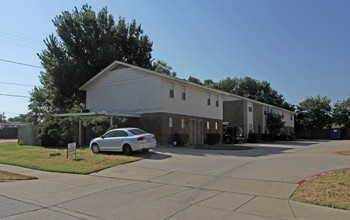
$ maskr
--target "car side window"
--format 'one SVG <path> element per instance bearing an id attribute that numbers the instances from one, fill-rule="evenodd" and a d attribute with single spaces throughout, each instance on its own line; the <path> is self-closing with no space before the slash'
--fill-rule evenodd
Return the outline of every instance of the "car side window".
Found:
<path id="1" fill-rule="evenodd" d="M 111 132 L 107 132 L 104 136 L 106 138 L 114 137 L 115 135 L 115 131 L 109 131 Z"/>
<path id="2" fill-rule="evenodd" d="M 115 137 L 127 137 L 128 135 L 125 131 L 119 130 L 117 131 L 116 132 Z"/>

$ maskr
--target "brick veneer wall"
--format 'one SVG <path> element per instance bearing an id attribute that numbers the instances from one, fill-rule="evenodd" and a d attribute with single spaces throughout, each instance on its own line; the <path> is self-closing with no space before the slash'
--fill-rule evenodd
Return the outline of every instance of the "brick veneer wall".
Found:
<path id="1" fill-rule="evenodd" d="M 238 100 L 240 101 L 225 101 L 223 104 L 223 121 L 225 122 L 229 122 L 230 125 L 235 126 L 239 126 L 243 128 L 246 120 L 246 116 L 244 116 L 246 111 L 244 107 L 245 106 L 243 100 Z"/>
<path id="2" fill-rule="evenodd" d="M 169 117 L 173 117 L 173 133 L 183 133 L 181 125 L 181 119 L 185 119 L 186 124 L 185 126 L 184 133 L 188 134 L 191 132 L 190 125 L 191 120 L 196 120 L 196 125 L 197 143 L 199 143 L 198 139 L 200 134 L 199 121 L 203 121 L 203 135 L 204 143 L 206 143 L 206 139 L 207 133 L 216 133 L 217 132 L 222 135 L 222 120 L 217 119 L 213 119 L 202 117 L 182 115 L 178 114 L 164 113 L 149 113 L 145 114 L 142 114 L 141 118 L 129 118 L 126 126 L 131 127 L 138 127 L 148 132 L 155 134 L 158 145 L 164 145 L 173 144 L 173 135 L 170 134 L 169 121 Z M 209 122 L 210 128 L 209 132 L 207 130 L 206 123 Z M 216 131 L 215 126 L 215 122 L 219 123 L 218 124 L 218 131 Z"/>
<path id="3" fill-rule="evenodd" d="M 253 119 L 254 133 L 259 133 L 259 125 L 260 127 L 260 132 L 262 133 L 264 125 L 263 122 L 263 106 L 259 104 L 253 103 Z"/>

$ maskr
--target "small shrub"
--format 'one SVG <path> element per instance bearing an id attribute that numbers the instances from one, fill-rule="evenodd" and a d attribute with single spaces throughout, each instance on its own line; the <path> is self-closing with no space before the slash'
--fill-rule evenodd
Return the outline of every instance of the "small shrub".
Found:
<path id="1" fill-rule="evenodd" d="M 183 146 L 187 143 L 189 139 L 189 135 L 188 134 L 184 134 L 176 133 L 174 135 L 174 142 L 176 142 L 176 146 Z"/>
<path id="2" fill-rule="evenodd" d="M 257 143 L 259 140 L 259 134 L 257 133 L 249 133 L 248 136 L 248 142 L 253 143 Z"/>
<path id="3" fill-rule="evenodd" d="M 210 145 L 214 145 L 218 143 L 219 143 L 221 136 L 220 134 L 216 133 L 208 133 L 207 136 L 207 144 Z"/>

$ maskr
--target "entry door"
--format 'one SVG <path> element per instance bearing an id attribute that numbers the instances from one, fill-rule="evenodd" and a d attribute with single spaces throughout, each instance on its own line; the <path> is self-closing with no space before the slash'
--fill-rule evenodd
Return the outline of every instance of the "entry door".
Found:
<path id="1" fill-rule="evenodd" d="M 196 121 L 194 120 L 190 120 L 190 126 L 189 137 L 190 143 L 191 145 L 195 145 L 196 143 Z"/>
<path id="2" fill-rule="evenodd" d="M 198 144 L 203 144 L 204 140 L 203 133 L 204 132 L 203 129 L 203 121 L 199 121 L 199 131 L 198 140 Z"/>

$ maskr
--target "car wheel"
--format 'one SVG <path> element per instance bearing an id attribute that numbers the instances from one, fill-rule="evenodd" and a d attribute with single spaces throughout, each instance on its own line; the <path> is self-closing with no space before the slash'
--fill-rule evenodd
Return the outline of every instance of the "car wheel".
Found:
<path id="1" fill-rule="evenodd" d="M 93 144 L 91 149 L 94 154 L 95 152 L 95 154 L 99 152 L 100 150 L 99 146 L 97 145 L 99 144 L 94 143 L 96 144 Z"/>
<path id="2" fill-rule="evenodd" d="M 140 151 L 145 152 L 149 152 L 149 149 L 143 149 Z"/>
<path id="3" fill-rule="evenodd" d="M 133 151 L 132 150 L 131 146 L 129 145 L 124 145 L 123 148 L 123 153 L 126 155 L 131 155 Z"/>
<path id="4" fill-rule="evenodd" d="M 231 144 L 232 141 L 230 137 L 225 137 L 225 143 L 227 144 Z"/>

